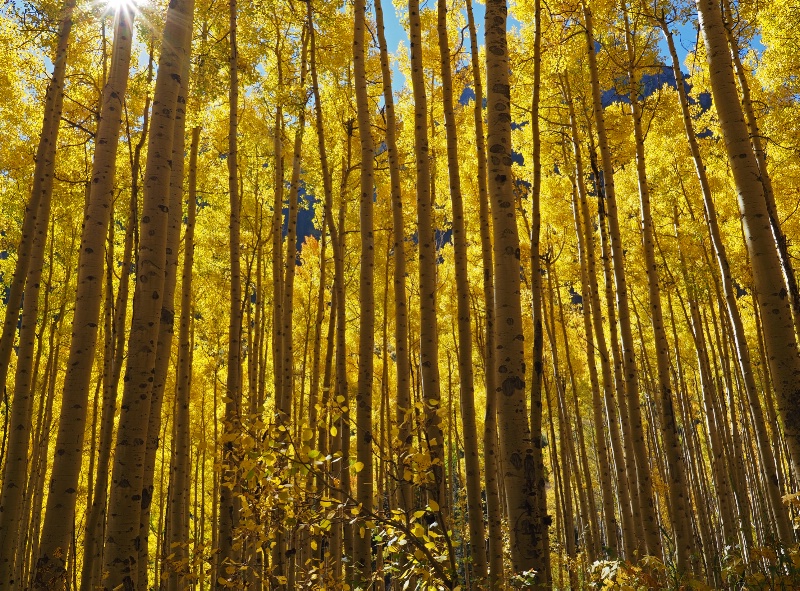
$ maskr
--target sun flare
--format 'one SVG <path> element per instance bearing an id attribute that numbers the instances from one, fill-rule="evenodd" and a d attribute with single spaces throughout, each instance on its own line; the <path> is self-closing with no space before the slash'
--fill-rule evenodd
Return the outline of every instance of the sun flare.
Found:
<path id="1" fill-rule="evenodd" d="M 139 2 L 136 0 L 106 0 L 106 4 L 109 9 L 115 12 L 123 8 L 131 9 L 136 7 Z"/>

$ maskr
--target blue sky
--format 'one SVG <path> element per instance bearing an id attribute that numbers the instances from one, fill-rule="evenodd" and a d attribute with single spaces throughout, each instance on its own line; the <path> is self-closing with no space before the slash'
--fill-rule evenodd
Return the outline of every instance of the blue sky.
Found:
<path id="1" fill-rule="evenodd" d="M 394 54 L 402 41 L 405 45 L 405 50 L 408 51 L 408 36 L 406 31 L 401 25 L 397 15 L 397 10 L 390 0 L 383 0 L 386 39 L 389 52 Z M 694 49 L 697 33 L 695 20 L 691 20 L 685 24 L 674 27 L 677 31 L 675 41 L 678 54 L 682 65 L 688 53 Z M 485 9 L 484 4 L 473 0 L 473 9 L 476 25 L 479 45 L 483 47 L 483 36 Z M 405 82 L 405 78 L 394 63 L 392 69 L 393 87 L 396 91 L 402 88 Z M 658 42 L 661 52 L 662 59 L 667 65 L 671 65 L 666 43 L 660 35 Z M 434 0 L 423 0 L 422 7 L 430 7 L 435 8 Z M 518 21 L 509 16 L 509 28 L 519 25 Z M 685 65 L 682 70 L 686 71 Z"/>

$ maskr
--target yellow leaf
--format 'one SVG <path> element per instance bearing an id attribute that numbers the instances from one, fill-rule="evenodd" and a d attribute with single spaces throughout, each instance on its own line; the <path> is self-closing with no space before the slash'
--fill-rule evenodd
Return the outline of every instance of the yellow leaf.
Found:
<path id="1" fill-rule="evenodd" d="M 429 502 L 429 506 L 431 510 L 435 512 L 439 511 L 440 508 L 438 504 L 435 500 L 431 499 Z"/>
<path id="2" fill-rule="evenodd" d="M 364 463 L 359 461 L 358 461 L 354 463 L 353 468 L 356 473 L 358 473 L 362 471 L 364 467 Z"/>

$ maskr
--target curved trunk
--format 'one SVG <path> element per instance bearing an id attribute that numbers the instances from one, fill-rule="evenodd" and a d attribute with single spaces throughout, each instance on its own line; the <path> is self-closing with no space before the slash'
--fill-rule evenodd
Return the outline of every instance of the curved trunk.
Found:
<path id="1" fill-rule="evenodd" d="M 793 464 L 796 471 L 800 468 L 800 383 L 797 378 L 800 373 L 800 363 L 791 310 L 791 302 L 786 296 L 785 285 L 777 250 L 773 236 L 758 163 L 754 154 L 738 95 L 729 51 L 718 3 L 713 0 L 696 0 L 701 28 L 706 46 L 713 97 L 738 194 L 739 207 L 756 290 L 762 310 L 761 318 L 771 372 Z"/>
<path id="2" fill-rule="evenodd" d="M 694 130 L 679 60 L 672 35 L 665 21 L 660 21 L 660 25 L 667 41 L 677 84 L 678 94 L 686 135 L 703 195 L 704 214 L 715 256 L 719 267 L 725 301 L 734 339 L 736 355 L 742 374 L 745 391 L 754 421 L 754 427 L 758 449 L 764 471 L 769 502 L 776 523 L 780 538 L 785 541 L 793 539 L 786 510 L 781 499 L 776 466 L 765 424 L 762 406 L 759 396 L 749 350 L 737 301 L 726 250 L 722 239 L 710 186 Z"/>
<path id="3" fill-rule="evenodd" d="M 169 191 L 176 108 L 180 89 L 183 59 L 188 59 L 184 33 L 193 12 L 193 0 L 174 0 L 169 6 L 163 37 L 167 42 L 163 43 L 154 93 L 151 133 L 148 140 L 143 207 L 137 269 L 137 277 L 128 347 L 128 360 L 115 450 L 103 565 L 103 586 L 112 589 L 121 584 L 137 586 L 137 563 L 142 509 L 145 454 L 157 341 L 163 303 L 169 206 L 162 201 Z"/>
<path id="4" fill-rule="evenodd" d="M 0 339 L 0 392 L 5 392 L 6 384 L 19 316 L 23 293 L 31 259 L 31 250 L 39 217 L 41 199 L 49 201 L 51 197 L 54 178 L 55 160 L 63 103 L 63 90 L 67 60 L 67 56 L 76 0 L 65 0 L 59 25 L 57 46 L 53 62 L 53 72 L 47 87 L 44 103 L 44 115 L 35 160 L 31 196 L 26 206 L 16 264 L 6 302 L 6 307 Z M 0 557 L 0 561 L 5 561 L 4 552 Z"/>
<path id="5" fill-rule="evenodd" d="M 64 385 L 55 455 L 34 583 L 34 589 L 49 588 L 64 575 L 66 551 L 71 539 L 78 484 L 83 456 L 83 444 L 91 376 L 95 354 L 103 287 L 105 256 L 105 241 L 112 207 L 116 165 L 116 155 L 128 78 L 131 52 L 133 12 L 121 7 L 117 13 L 111 71 L 103 96 L 100 120 L 98 124 L 89 199 L 83 223 L 71 344 Z"/>

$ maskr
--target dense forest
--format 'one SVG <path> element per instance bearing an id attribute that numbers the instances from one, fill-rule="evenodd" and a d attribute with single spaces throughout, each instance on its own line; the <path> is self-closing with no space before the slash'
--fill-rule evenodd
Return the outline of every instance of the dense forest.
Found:
<path id="1" fill-rule="evenodd" d="M 387 1 L 378 0 L 6 0 L 0 9 L 0 223 L 0 590 L 250 590 L 799 589 L 800 580 L 800 291 L 794 268 L 800 227 L 800 9 L 792 0 L 487 0 Z"/>

